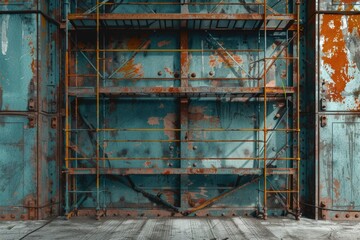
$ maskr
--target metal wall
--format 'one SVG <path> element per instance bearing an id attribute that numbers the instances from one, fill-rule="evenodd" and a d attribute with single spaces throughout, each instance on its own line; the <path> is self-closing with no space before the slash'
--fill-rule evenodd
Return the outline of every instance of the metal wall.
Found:
<path id="1" fill-rule="evenodd" d="M 315 3 L 309 24 L 313 26 L 310 35 L 315 36 L 313 40 L 316 55 L 309 54 L 310 58 L 314 60 L 315 71 L 312 71 L 316 86 L 316 102 L 314 106 L 316 131 L 315 136 L 316 192 L 316 204 L 321 207 L 316 212 L 317 217 L 322 219 L 345 220 L 359 218 L 360 210 L 360 196 L 358 172 L 360 167 L 358 163 L 359 156 L 358 145 L 360 141 L 359 136 L 359 79 L 359 47 L 360 39 L 359 24 L 360 18 L 357 12 L 360 8 L 358 1 L 332 0 L 322 0 Z"/>
<path id="2" fill-rule="evenodd" d="M 299 1 L 233 1 L 225 2 L 199 1 L 195 3 L 172 1 L 143 2 L 135 1 L 106 1 L 98 6 L 94 0 L 62 1 L 9 0 L 0 3 L 0 193 L 0 216 L 1 220 L 40 219 L 53 215 L 65 214 L 68 218 L 74 215 L 172 216 L 251 215 L 261 216 L 293 214 L 298 219 L 301 213 L 320 219 L 359 219 L 360 197 L 358 173 L 359 115 L 359 21 L 357 0 L 321 0 L 305 2 L 297 9 Z M 60 185 L 59 180 L 62 175 L 65 181 Z"/>
<path id="3" fill-rule="evenodd" d="M 41 219 L 53 215 L 58 215 L 60 210 L 59 185 L 59 132 L 58 126 L 59 74 L 59 33 L 57 23 L 50 17 L 55 17 L 58 6 L 55 2 L 43 1 L 1 1 L 0 6 L 0 43 L 1 47 L 0 60 L 0 169 L 1 176 L 0 181 L 0 220 Z"/>
<path id="4" fill-rule="evenodd" d="M 76 1 L 69 6 L 66 82 L 66 149 L 65 162 L 66 170 L 65 211 L 66 216 L 94 214 L 98 217 L 105 215 L 160 216 L 184 215 L 207 216 L 260 215 L 265 218 L 269 215 L 293 214 L 299 219 L 299 141 L 299 51 L 300 40 L 297 1 L 269 1 L 261 2 L 255 1 L 218 3 L 210 1 L 181 4 L 177 1 L 163 2 L 112 2 L 96 5 L 95 1 Z"/>

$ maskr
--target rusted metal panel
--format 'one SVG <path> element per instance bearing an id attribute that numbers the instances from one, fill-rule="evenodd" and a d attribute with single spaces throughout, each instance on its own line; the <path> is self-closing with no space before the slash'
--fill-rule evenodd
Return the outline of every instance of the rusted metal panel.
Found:
<path id="1" fill-rule="evenodd" d="M 0 12 L 15 13 L 40 13 L 50 19 L 55 20 L 53 19 L 60 20 L 61 6 L 60 0 L 10 0 L 0 1 Z"/>
<path id="2" fill-rule="evenodd" d="M 360 54 L 358 47 L 360 42 L 358 24 L 360 17 L 357 15 L 321 14 L 320 16 L 319 35 L 319 49 L 320 59 L 319 80 L 320 88 L 319 99 L 320 111 L 358 111 L 360 106 L 359 97 L 359 88 L 360 80 L 359 60 Z"/>
<path id="3" fill-rule="evenodd" d="M 36 216 L 34 211 L 36 206 L 37 191 L 36 186 L 37 181 L 36 176 L 37 171 L 36 166 L 37 153 L 36 150 L 36 128 L 30 127 L 29 124 L 29 120 L 27 116 L 12 116 L 0 115 L 0 127 L 1 131 L 0 140 L 0 170 L 1 174 L 0 183 L 1 192 L 0 199 L 0 216 L 1 220 L 6 220 L 35 219 Z"/>
<path id="4" fill-rule="evenodd" d="M 55 216 L 59 215 L 61 203 L 60 200 L 60 187 L 59 183 L 60 175 L 59 177 L 61 163 L 59 157 L 59 138 L 58 117 L 55 115 L 39 115 L 39 131 L 38 160 L 37 172 L 38 174 L 38 182 L 37 186 L 38 196 L 37 200 L 38 208 L 37 219 L 43 219 L 51 216 Z"/>
<path id="5" fill-rule="evenodd" d="M 48 113 L 55 113 L 59 112 L 58 105 L 60 94 L 59 84 L 60 74 L 60 57 L 58 53 L 60 44 L 59 28 L 56 24 L 52 22 L 47 20 L 43 15 L 39 14 L 38 17 L 39 40 L 38 51 L 38 74 L 39 96 L 39 104 L 38 108 L 42 111 Z"/>
<path id="6" fill-rule="evenodd" d="M 360 119 L 358 115 L 326 115 L 319 116 L 327 123 L 319 130 L 320 141 L 319 146 L 320 174 L 319 183 L 319 192 L 320 196 L 319 201 L 320 206 L 324 208 L 320 213 L 322 218 L 327 219 L 355 219 L 355 215 L 359 216 L 360 212 L 360 192 L 358 186 L 360 183 L 357 174 L 360 168 L 358 161 L 359 157 L 358 146 L 360 142 Z M 328 211 L 325 209 L 335 209 L 335 211 Z"/>
<path id="7" fill-rule="evenodd" d="M 59 128 L 58 104 L 59 84 L 59 52 L 58 23 L 48 15 L 50 6 L 54 6 L 57 2 L 45 1 L 41 3 L 36 1 L 7 1 L 0 4 L 0 43 L 1 47 L 0 62 L 0 87 L 1 91 L 0 120 L 1 131 L 0 158 L 0 167 L 2 174 L 0 181 L 1 189 L 0 199 L 1 205 L 0 216 L 2 220 L 17 220 L 40 219 L 59 214 L 59 206 L 60 202 L 59 193 L 60 189 L 59 184 Z"/>
<path id="8" fill-rule="evenodd" d="M 159 3 L 146 3 L 145 10 L 133 3 L 124 2 L 123 7 L 96 5 L 88 0 L 90 8 L 80 4 L 72 8 L 68 16 L 71 24 L 67 30 L 68 42 L 68 57 L 66 61 L 66 172 L 66 213 L 68 217 L 81 212 L 85 208 L 96 208 L 98 218 L 112 208 L 130 209 L 131 214 L 166 209 L 173 214 L 194 215 L 203 210 L 202 215 L 211 212 L 222 215 L 218 210 L 225 207 L 231 209 L 226 214 L 236 214 L 240 211 L 247 211 L 251 214 L 280 214 L 291 209 L 298 219 L 300 211 L 292 199 L 298 197 L 299 125 L 299 104 L 298 97 L 300 80 L 299 67 L 299 25 L 295 25 L 298 10 L 295 1 L 281 2 L 269 1 L 266 12 L 262 3 L 254 2 L 230 3 L 199 2 L 191 4 L 171 4 L 162 11 L 150 13 L 146 10 L 157 9 Z M 291 197 L 285 202 L 284 195 Z M 242 30 L 253 30 L 249 34 Z M 205 31 L 207 29 L 223 31 Z"/>
<path id="9" fill-rule="evenodd" d="M 360 18 L 356 13 L 359 9 L 358 1 L 336 0 L 329 1 L 325 0 L 317 3 L 317 13 L 315 17 L 317 24 L 316 36 L 317 56 L 317 70 L 314 76 L 317 81 L 316 87 L 317 91 L 315 111 L 315 125 L 317 130 L 315 134 L 316 172 L 317 185 L 316 202 L 316 216 L 322 219 L 343 220 L 359 218 L 359 209 L 358 205 L 359 193 L 354 187 L 358 185 L 357 179 L 353 173 L 359 170 L 355 159 L 358 158 L 356 148 L 358 144 L 358 123 L 359 99 L 358 88 L 359 84 L 358 47 L 359 43 L 358 22 Z"/>
<path id="10" fill-rule="evenodd" d="M 37 39 L 36 16 L 35 14 L 1 14 L 0 17 L 1 26 L 0 41 L 1 46 L 0 63 L 1 68 L 0 75 L 0 86 L 2 90 L 2 104 L 0 108 L 3 111 L 34 111 L 36 108 L 37 86 Z"/>
<path id="11" fill-rule="evenodd" d="M 359 1 L 355 0 L 317 0 L 317 10 L 320 11 L 359 11 L 360 7 Z"/>

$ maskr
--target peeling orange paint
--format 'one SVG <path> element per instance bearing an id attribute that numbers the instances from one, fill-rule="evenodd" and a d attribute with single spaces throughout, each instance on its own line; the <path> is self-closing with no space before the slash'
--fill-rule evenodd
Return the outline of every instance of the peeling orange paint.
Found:
<path id="1" fill-rule="evenodd" d="M 322 46 L 322 50 L 323 54 L 322 60 L 325 66 L 324 67 L 331 77 L 334 82 L 327 84 L 328 91 L 327 100 L 341 102 L 345 99 L 343 98 L 342 93 L 345 89 L 348 82 L 352 80 L 348 73 L 350 67 L 355 67 L 350 64 L 347 55 L 346 43 L 343 35 L 342 28 L 342 15 L 323 15 L 323 21 L 321 25 L 321 34 L 324 38 L 324 42 Z"/>
<path id="2" fill-rule="evenodd" d="M 135 64 L 135 60 L 136 59 L 132 58 L 122 67 L 118 70 L 118 72 L 123 74 L 125 78 L 142 77 L 144 76 L 144 72 L 142 64 L 139 63 Z"/>

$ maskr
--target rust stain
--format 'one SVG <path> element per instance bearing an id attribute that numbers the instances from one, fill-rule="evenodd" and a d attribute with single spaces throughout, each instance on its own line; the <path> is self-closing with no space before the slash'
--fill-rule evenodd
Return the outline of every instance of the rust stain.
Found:
<path id="1" fill-rule="evenodd" d="M 210 55 L 209 60 L 209 65 L 212 69 L 213 68 L 217 66 L 217 61 L 216 56 L 212 55 Z"/>
<path id="2" fill-rule="evenodd" d="M 169 129 L 173 129 L 177 128 L 176 125 L 177 119 L 177 115 L 174 113 L 170 113 L 166 115 L 163 120 L 164 124 L 164 128 Z M 168 135 L 169 140 L 173 140 L 176 139 L 176 132 L 171 130 L 165 130 L 164 133 L 167 137 Z"/>
<path id="3" fill-rule="evenodd" d="M 130 38 L 127 42 L 127 48 L 132 49 L 134 49 L 139 48 L 144 40 L 143 39 L 147 36 L 134 36 Z"/>
<path id="4" fill-rule="evenodd" d="M 322 60 L 325 66 L 326 70 L 330 75 L 333 81 L 333 82 L 327 84 L 328 90 L 328 94 L 327 96 L 328 100 L 333 101 L 341 102 L 344 100 L 344 96 L 342 96 L 342 92 L 345 90 L 347 83 L 353 79 L 348 73 L 350 67 L 354 67 L 354 65 L 349 63 L 347 56 L 347 52 L 345 39 L 342 30 L 342 15 L 323 15 L 323 21 L 321 25 L 321 34 L 324 38 L 324 42 L 322 46 L 322 51 L 324 54 Z M 352 25 L 352 21 L 349 17 L 349 25 Z"/>
<path id="5" fill-rule="evenodd" d="M 142 64 L 139 63 L 135 64 L 135 60 L 136 59 L 132 58 L 120 69 L 117 71 L 123 73 L 124 77 L 129 78 L 138 77 L 142 77 L 144 76 L 144 72 Z"/>
<path id="6" fill-rule="evenodd" d="M 159 125 L 160 124 L 159 119 L 158 117 L 152 117 L 148 118 L 148 124 L 151 125 Z"/>
<path id="7" fill-rule="evenodd" d="M 213 68 L 222 66 L 224 63 L 225 67 L 233 67 L 239 64 L 239 65 L 243 63 L 243 58 L 242 60 L 241 56 L 234 54 L 236 53 L 229 52 L 230 56 L 224 53 L 220 52 L 216 52 L 214 55 L 210 55 L 209 58 L 209 66 Z"/>
<path id="8" fill-rule="evenodd" d="M 164 175 L 169 175 L 170 174 L 170 170 L 167 170 L 162 173 Z"/>
<path id="9" fill-rule="evenodd" d="M 174 73 L 169 67 L 166 67 L 164 68 L 165 72 L 166 72 L 171 75 L 175 74 Z"/>
<path id="10" fill-rule="evenodd" d="M 340 188 L 340 184 L 339 180 L 335 179 L 333 184 L 334 186 L 335 197 L 338 198 L 339 198 L 340 194 L 339 190 Z"/>
<path id="11" fill-rule="evenodd" d="M 162 47 L 170 44 L 171 42 L 172 41 L 167 41 L 166 40 L 158 42 L 157 46 L 160 47 Z"/>
<path id="12" fill-rule="evenodd" d="M 144 165 L 146 166 L 144 167 L 149 167 L 151 165 L 151 161 L 146 161 Z"/>
<path id="13" fill-rule="evenodd" d="M 208 121 L 212 124 L 216 125 L 220 123 L 220 119 L 218 117 L 214 116 L 210 116 L 205 114 L 204 111 L 207 109 L 204 107 L 190 107 L 189 110 L 189 120 L 194 121 Z"/>
<path id="14" fill-rule="evenodd" d="M 339 0 L 337 1 L 345 4 L 354 4 L 359 0 Z"/>
<path id="15" fill-rule="evenodd" d="M 30 40 L 28 44 L 31 50 L 30 51 L 31 56 L 34 56 L 35 52 L 35 48 L 32 40 Z"/>

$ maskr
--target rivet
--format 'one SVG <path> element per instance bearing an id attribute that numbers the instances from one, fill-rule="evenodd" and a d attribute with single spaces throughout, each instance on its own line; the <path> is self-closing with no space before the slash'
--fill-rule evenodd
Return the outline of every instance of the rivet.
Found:
<path id="1" fill-rule="evenodd" d="M 193 146 L 193 150 L 197 150 L 197 146 Z"/>
<path id="2" fill-rule="evenodd" d="M 197 166 L 196 163 L 193 163 L 193 167 L 196 167 Z"/>
<path id="3" fill-rule="evenodd" d="M 345 217 L 348 218 L 351 216 L 348 214 L 346 214 Z"/>
<path id="4" fill-rule="evenodd" d="M 162 71 L 158 71 L 157 75 L 158 73 L 158 76 L 162 76 Z"/>
<path id="5" fill-rule="evenodd" d="M 192 72 L 194 73 L 191 73 L 191 77 L 194 78 L 196 77 L 196 73 Z"/>
<path id="6" fill-rule="evenodd" d="M 337 214 L 336 213 L 335 218 L 339 218 L 339 215 Z"/>
<path id="7" fill-rule="evenodd" d="M 355 214 L 355 218 L 359 218 L 359 215 L 357 214 Z"/>
<path id="8" fill-rule="evenodd" d="M 214 72 L 212 71 L 210 71 L 209 74 L 209 76 L 214 76 Z"/>

